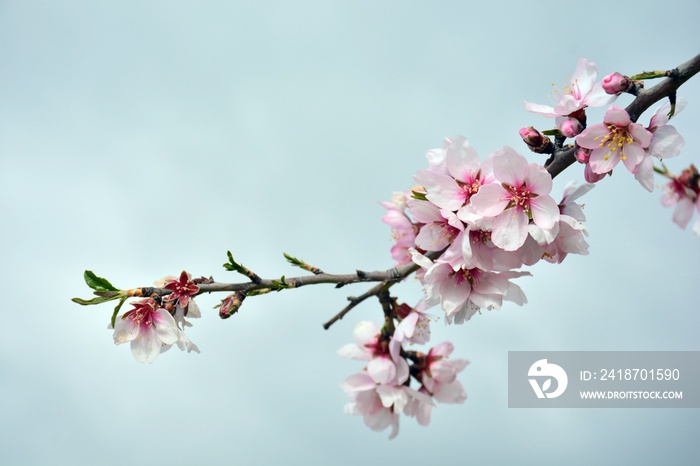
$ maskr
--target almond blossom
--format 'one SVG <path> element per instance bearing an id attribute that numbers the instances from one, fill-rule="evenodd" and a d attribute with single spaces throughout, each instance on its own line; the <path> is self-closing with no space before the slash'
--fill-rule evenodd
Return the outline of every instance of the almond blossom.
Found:
<path id="1" fill-rule="evenodd" d="M 476 214 L 487 217 L 494 217 L 491 239 L 495 245 L 507 251 L 514 251 L 523 245 L 528 234 L 527 226 L 530 219 L 541 229 L 552 229 L 559 220 L 559 211 L 556 203 L 549 194 L 552 188 L 551 176 L 542 165 L 527 162 L 524 157 L 511 148 L 507 146 L 493 156 L 493 168 L 495 177 L 498 182 L 483 186 L 471 199 L 471 204 Z"/>
<path id="2" fill-rule="evenodd" d="M 465 138 L 461 136 L 456 136 L 445 149 L 444 171 L 439 171 L 432 169 L 420 171 L 414 177 L 415 181 L 425 189 L 427 199 L 439 208 L 454 212 L 462 208 L 479 189 L 482 185 L 490 183 L 493 179 L 489 156 L 480 164 L 478 155 Z"/>
<path id="3" fill-rule="evenodd" d="M 694 224 L 693 232 L 700 236 L 700 174 L 695 166 L 691 164 L 689 168 L 683 170 L 679 176 L 673 176 L 669 182 L 665 185 L 665 193 L 660 200 L 664 206 L 670 206 L 675 205 L 673 216 L 673 221 L 681 228 L 685 229 L 692 218 L 695 211 L 697 211 L 699 217 Z"/>
<path id="4" fill-rule="evenodd" d="M 421 375 L 421 380 L 428 393 L 432 394 L 435 399 L 441 403 L 450 404 L 460 404 L 467 400 L 467 395 L 462 385 L 456 378 L 459 373 L 469 364 L 469 361 L 462 359 L 448 359 L 454 350 L 454 345 L 450 342 L 444 342 L 431 349 L 426 357 L 426 362 L 425 367 Z"/>
<path id="5" fill-rule="evenodd" d="M 615 168 L 621 160 L 629 171 L 634 174 L 637 166 L 641 163 L 645 156 L 645 149 L 649 147 L 652 139 L 652 133 L 639 124 L 632 122 L 627 112 L 623 109 L 612 105 L 605 114 L 603 123 L 590 126 L 576 137 L 576 143 L 581 147 L 591 150 L 589 162 L 592 171 L 598 174 L 608 173 Z"/>
<path id="6" fill-rule="evenodd" d="M 395 311 L 400 322 L 395 329 L 393 340 L 402 343 L 406 341 L 410 343 L 420 344 L 424 344 L 428 342 L 430 338 L 430 316 L 424 313 L 426 306 L 423 299 L 416 306 L 412 308 L 408 305 L 403 303 L 397 307 Z"/>
<path id="7" fill-rule="evenodd" d="M 390 251 L 392 256 L 397 262 L 396 266 L 412 262 L 408 249 L 414 246 L 418 228 L 406 214 L 407 201 L 405 193 L 395 192 L 390 202 L 381 202 L 380 204 L 387 209 L 382 221 L 391 227 L 395 244 Z"/>
<path id="8" fill-rule="evenodd" d="M 399 415 L 403 408 L 408 402 L 408 394 L 405 398 L 399 397 L 401 401 L 397 402 L 395 408 L 393 402 L 386 407 L 379 393 L 377 383 L 366 373 L 362 372 L 349 377 L 341 384 L 341 388 L 347 393 L 351 400 L 345 407 L 346 414 L 361 415 L 366 425 L 374 431 L 382 431 L 391 426 L 391 433 L 389 439 L 393 439 L 398 435 L 399 429 Z"/>
<path id="9" fill-rule="evenodd" d="M 171 291 L 171 294 L 167 295 L 166 300 L 175 302 L 176 301 L 179 306 L 186 309 L 188 305 L 191 296 L 196 295 L 199 291 L 199 287 L 194 282 L 186 271 L 182 271 L 179 279 L 174 279 L 166 280 L 163 286 L 163 288 Z"/>
<path id="10" fill-rule="evenodd" d="M 450 264 L 440 261 L 433 262 L 413 249 L 414 262 L 427 270 L 423 278 L 426 306 L 430 307 L 439 304 L 446 315 L 446 322 L 451 323 L 462 324 L 468 320 L 480 309 L 500 309 L 504 299 L 522 305 L 526 300 L 519 287 L 511 283 L 509 279 L 530 275 L 528 272 L 504 272 L 498 273 L 486 271 L 475 268 L 471 269 L 463 268 L 454 270 Z"/>
<path id="11" fill-rule="evenodd" d="M 129 341 L 132 353 L 136 360 L 143 363 L 152 363 L 160 353 L 163 347 L 175 344 L 180 338 L 180 331 L 172 315 L 166 310 L 158 305 L 154 299 L 148 298 L 133 304 L 134 308 L 115 321 L 114 328 L 114 343 L 118 345 Z"/>
<path id="12" fill-rule="evenodd" d="M 653 135 L 652 140 L 648 148 L 648 153 L 660 159 L 665 159 L 677 156 L 680 152 L 680 150 L 685 144 L 684 138 L 678 133 L 674 126 L 668 124 L 671 108 L 671 104 L 668 102 L 658 108 L 652 117 L 647 128 Z M 685 107 L 686 103 L 685 99 L 679 99 L 674 110 L 676 115 Z"/>
<path id="13" fill-rule="evenodd" d="M 381 331 L 375 322 L 365 321 L 357 325 L 353 333 L 356 343 L 345 345 L 338 350 L 338 355 L 345 358 L 369 361 L 366 369 L 369 376 L 378 384 L 392 384 L 399 385 L 404 383 L 409 378 L 409 369 L 406 360 L 399 355 L 400 346 L 398 342 L 381 338 Z"/>
<path id="14" fill-rule="evenodd" d="M 604 106 L 614 101 L 617 96 L 607 94 L 600 83 L 596 83 L 597 75 L 597 67 L 595 63 L 587 61 L 585 58 L 580 58 L 569 83 L 559 95 L 554 107 L 532 103 L 525 101 L 525 107 L 527 111 L 549 117 L 568 116 L 587 107 L 599 107 Z"/>

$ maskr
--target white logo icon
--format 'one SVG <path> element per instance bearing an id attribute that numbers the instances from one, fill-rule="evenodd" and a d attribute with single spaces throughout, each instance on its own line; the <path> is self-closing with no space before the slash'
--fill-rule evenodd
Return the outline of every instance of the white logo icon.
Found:
<path id="1" fill-rule="evenodd" d="M 537 377 L 542 378 L 546 377 L 541 386 L 536 378 L 530 378 L 529 381 L 534 391 L 538 398 L 555 398 L 561 395 L 566 389 L 568 382 L 568 378 L 566 372 L 559 365 L 548 363 L 546 359 L 542 359 L 535 362 L 530 368 L 528 372 L 528 377 Z M 555 391 L 548 392 L 552 384 L 552 379 L 555 379 L 557 383 Z"/>

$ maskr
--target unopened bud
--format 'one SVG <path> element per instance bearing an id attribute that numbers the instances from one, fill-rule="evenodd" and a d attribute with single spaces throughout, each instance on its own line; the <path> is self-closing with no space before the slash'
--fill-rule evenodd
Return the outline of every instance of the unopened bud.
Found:
<path id="1" fill-rule="evenodd" d="M 579 120 L 574 118 L 570 118 L 566 120 L 561 124 L 560 131 L 568 138 L 572 138 L 576 136 L 583 130 L 583 126 Z"/>
<path id="2" fill-rule="evenodd" d="M 602 80 L 601 84 L 605 92 L 612 95 L 618 95 L 629 90 L 632 85 L 632 81 L 628 77 L 616 72 L 607 76 Z"/>
<path id="3" fill-rule="evenodd" d="M 215 307 L 219 307 L 219 317 L 223 319 L 227 319 L 237 312 L 242 304 L 242 302 L 246 297 L 245 293 L 238 291 L 235 292 L 227 297 L 218 305 Z"/>
<path id="4" fill-rule="evenodd" d="M 577 147 L 576 150 L 575 154 L 576 158 L 579 163 L 588 163 L 590 156 L 590 150 L 585 148 Z"/>
<path id="5" fill-rule="evenodd" d="M 538 131 L 533 127 L 519 129 L 519 134 L 523 140 L 533 152 L 551 154 L 554 152 L 554 146 L 552 142 L 549 138 Z"/>

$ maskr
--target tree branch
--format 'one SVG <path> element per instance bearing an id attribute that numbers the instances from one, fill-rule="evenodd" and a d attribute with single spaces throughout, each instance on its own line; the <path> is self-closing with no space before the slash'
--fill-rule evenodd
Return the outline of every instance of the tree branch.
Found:
<path id="1" fill-rule="evenodd" d="M 671 71 L 671 76 L 665 79 L 652 88 L 641 90 L 631 104 L 625 108 L 632 121 L 636 122 L 643 112 L 657 102 L 674 94 L 679 87 L 700 71 L 700 53 L 694 57 Z M 555 154 L 553 162 L 546 167 L 553 179 L 576 161 L 574 147 L 570 147 Z"/>

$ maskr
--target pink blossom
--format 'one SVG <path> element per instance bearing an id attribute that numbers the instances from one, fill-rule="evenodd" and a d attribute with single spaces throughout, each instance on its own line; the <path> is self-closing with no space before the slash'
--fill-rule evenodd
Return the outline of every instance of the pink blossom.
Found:
<path id="1" fill-rule="evenodd" d="M 397 307 L 396 312 L 400 321 L 395 330 L 393 340 L 402 343 L 406 341 L 410 343 L 420 344 L 424 344 L 428 342 L 430 338 L 430 316 L 423 312 L 426 307 L 425 303 L 422 299 L 416 306 L 412 308 L 408 305 L 403 303 Z"/>
<path id="2" fill-rule="evenodd" d="M 679 176 L 673 178 L 665 186 L 665 192 L 661 199 L 662 204 L 667 207 L 675 205 L 673 216 L 673 222 L 683 229 L 687 227 L 695 210 L 700 216 L 700 180 L 700 175 L 696 167 L 691 164 L 689 168 L 685 169 Z M 693 232 L 700 235 L 700 218 L 694 223 Z"/>
<path id="3" fill-rule="evenodd" d="M 527 111 L 549 117 L 566 116 L 589 107 L 600 107 L 608 104 L 615 100 L 616 95 L 607 95 L 600 84 L 596 84 L 597 74 L 597 69 L 596 64 L 592 62 L 588 62 L 584 57 L 578 60 L 576 69 L 573 74 L 569 85 L 564 88 L 557 97 L 555 106 L 551 107 L 546 105 L 535 104 L 525 101 L 525 107 Z"/>
<path id="4" fill-rule="evenodd" d="M 353 333 L 356 343 L 345 345 L 338 350 L 338 355 L 342 357 L 368 361 L 367 372 L 377 384 L 402 384 L 409 378 L 408 362 L 399 354 L 400 347 L 399 343 L 389 339 L 381 338 L 380 328 L 373 322 L 365 321 L 357 325 Z"/>
<path id="5" fill-rule="evenodd" d="M 407 215 L 405 211 L 407 206 L 406 197 L 405 193 L 394 193 L 391 203 L 381 202 L 380 204 L 388 210 L 381 220 L 392 228 L 393 238 L 396 242 L 391 251 L 392 257 L 397 261 L 397 265 L 410 263 L 411 259 L 407 249 L 414 246 L 418 228 Z"/>
<path id="6" fill-rule="evenodd" d="M 180 332 L 174 319 L 168 311 L 158 305 L 151 297 L 132 304 L 135 307 L 116 320 L 114 327 L 114 341 L 116 345 L 130 341 L 131 351 L 136 360 L 143 363 L 150 363 L 154 361 L 163 348 L 176 343 L 180 338 Z"/>
<path id="7" fill-rule="evenodd" d="M 523 265 L 520 255 L 517 251 L 506 251 L 496 246 L 491 239 L 492 219 L 488 218 L 482 220 L 475 224 L 469 225 L 467 230 L 465 230 L 461 244 L 461 249 L 463 261 L 462 268 L 477 268 L 484 270 L 498 272 L 510 270 L 518 268 Z"/>
<path id="8" fill-rule="evenodd" d="M 503 272 L 499 273 L 484 271 L 476 268 L 470 269 L 463 268 L 455 270 L 447 263 L 439 261 L 433 262 L 413 249 L 412 253 L 414 262 L 427 270 L 424 276 L 424 290 L 426 297 L 426 306 L 431 306 L 439 304 L 446 315 L 447 322 L 461 324 L 468 320 L 481 308 L 490 309 L 500 309 L 504 299 L 521 304 L 525 302 L 524 296 L 517 285 L 511 283 L 509 279 L 531 274 L 524 272 Z"/>
<path id="9" fill-rule="evenodd" d="M 528 234 L 527 226 L 531 218 L 538 227 L 551 230 L 559 219 L 559 213 L 556 202 L 549 196 L 552 186 L 551 175 L 540 164 L 528 164 L 525 158 L 509 147 L 504 147 L 504 149 L 494 154 L 493 167 L 495 177 L 499 183 L 492 183 L 484 186 L 471 198 L 471 204 L 476 214 L 487 217 L 494 217 L 491 239 L 495 245 L 507 251 L 514 251 L 523 245 Z"/>
<path id="10" fill-rule="evenodd" d="M 385 393 L 385 401 L 380 394 L 379 387 L 369 375 L 363 372 L 349 377 L 341 384 L 341 388 L 347 393 L 351 400 L 345 407 L 346 414 L 361 415 L 366 425 L 374 431 L 382 431 L 389 427 L 392 428 L 389 439 L 395 438 L 399 431 L 399 415 L 404 406 L 408 403 L 408 395 L 402 396 L 396 393 L 389 395 Z M 395 387 L 401 393 L 401 388 Z M 385 407 L 385 403 L 392 403 Z"/>
<path id="11" fill-rule="evenodd" d="M 430 350 L 426 358 L 426 367 L 421 377 L 421 380 L 428 393 L 432 394 L 435 399 L 441 403 L 450 404 L 460 404 L 466 402 L 467 395 L 461 384 L 456 378 L 459 373 L 469 364 L 469 361 L 462 359 L 448 359 L 454 348 L 453 344 L 449 342 L 443 342 Z"/>
<path id="12" fill-rule="evenodd" d="M 458 136 L 446 147 L 444 165 L 447 171 L 439 172 L 431 170 L 424 170 L 417 173 L 414 177 L 416 182 L 425 188 L 427 199 L 441 209 L 455 212 L 468 203 L 469 199 L 477 192 L 482 185 L 492 181 L 489 158 L 485 159 L 483 164 L 479 164 L 479 158 L 476 152 L 465 138 Z"/>
<path id="13" fill-rule="evenodd" d="M 635 173 L 635 169 L 642 161 L 645 155 L 644 149 L 648 148 L 652 138 L 652 133 L 639 124 L 632 123 L 629 116 L 625 110 L 611 105 L 604 117 L 604 123 L 591 126 L 585 129 L 576 139 L 576 143 L 581 147 L 591 150 L 589 163 L 593 172 L 599 174 L 607 173 L 614 169 L 621 160 L 631 173 Z"/>
<path id="14" fill-rule="evenodd" d="M 162 287 L 172 292 L 165 299 L 169 301 L 177 301 L 177 304 L 183 308 L 187 308 L 190 297 L 196 295 L 199 291 L 199 287 L 194 282 L 186 271 L 183 271 L 178 279 L 167 280 Z"/>
<path id="15" fill-rule="evenodd" d="M 671 106 L 668 102 L 658 108 L 653 116 L 647 129 L 654 135 L 648 148 L 648 153 L 660 159 L 665 159 L 677 156 L 680 152 L 680 150 L 685 144 L 684 138 L 678 133 L 674 126 L 668 124 Z M 675 109 L 675 114 L 677 114 L 684 108 L 686 103 L 685 99 L 679 99 Z"/>
<path id="16" fill-rule="evenodd" d="M 408 204 L 408 208 L 411 214 L 417 223 L 422 224 L 418 234 L 415 238 L 415 245 L 425 251 L 439 251 L 444 249 L 454 242 L 455 239 L 464 228 L 463 224 L 452 211 L 439 208 L 431 202 L 422 200 L 411 199 Z"/>

